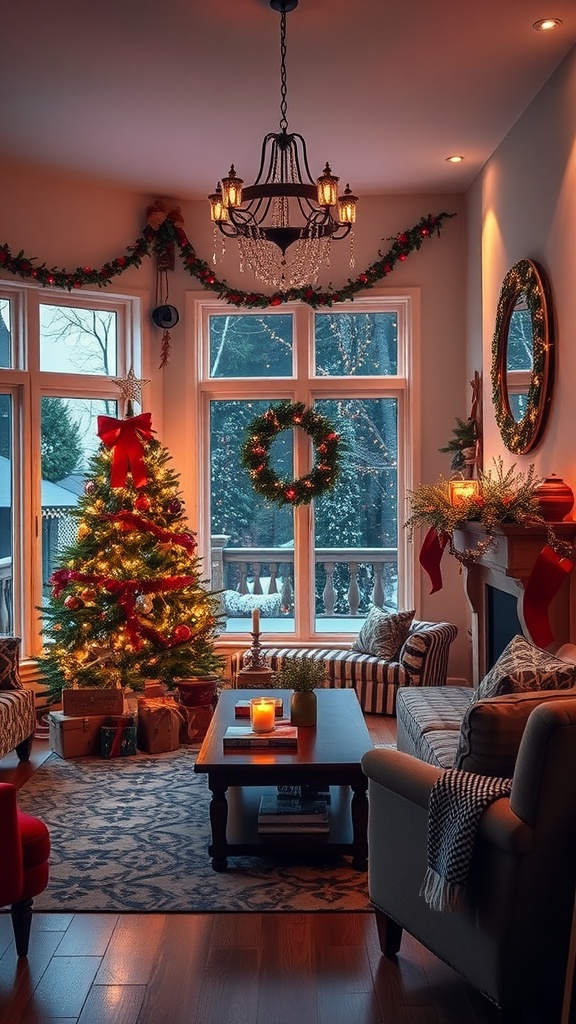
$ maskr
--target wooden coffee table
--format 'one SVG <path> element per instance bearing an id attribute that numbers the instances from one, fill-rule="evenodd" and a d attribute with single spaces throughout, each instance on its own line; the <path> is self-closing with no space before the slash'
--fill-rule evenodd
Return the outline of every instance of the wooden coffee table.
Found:
<path id="1" fill-rule="evenodd" d="M 318 702 L 317 727 L 299 728 L 298 749 L 276 750 L 237 749 L 224 751 L 222 739 L 228 725 L 248 722 L 235 719 L 234 706 L 237 701 L 265 695 L 283 697 L 284 716 L 289 716 L 291 690 L 222 690 L 211 723 L 196 760 L 195 772 L 207 774 L 211 792 L 210 815 L 212 841 L 208 850 L 215 871 L 226 871 L 229 856 L 259 854 L 317 855 L 327 851 L 351 855 L 353 868 L 364 870 L 367 866 L 367 824 L 368 816 L 367 781 L 360 764 L 363 754 L 373 746 L 356 694 L 352 689 L 323 689 L 317 691 Z M 326 834 L 303 834 L 259 835 L 257 829 L 258 810 L 264 787 L 305 784 L 320 788 L 330 787 L 330 831 Z"/>

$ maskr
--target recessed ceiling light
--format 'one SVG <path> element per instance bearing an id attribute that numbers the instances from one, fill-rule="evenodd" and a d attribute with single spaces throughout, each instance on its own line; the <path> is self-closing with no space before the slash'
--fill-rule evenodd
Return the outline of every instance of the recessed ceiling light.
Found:
<path id="1" fill-rule="evenodd" d="M 562 22 L 561 19 L 555 18 L 547 18 L 541 19 L 533 23 L 533 29 L 537 31 L 542 31 L 544 32 L 553 30 L 561 26 Z"/>
<path id="2" fill-rule="evenodd" d="M 454 164 L 458 163 L 463 162 L 464 158 L 462 155 L 452 155 L 445 158 L 447 162 L 456 163 Z"/>

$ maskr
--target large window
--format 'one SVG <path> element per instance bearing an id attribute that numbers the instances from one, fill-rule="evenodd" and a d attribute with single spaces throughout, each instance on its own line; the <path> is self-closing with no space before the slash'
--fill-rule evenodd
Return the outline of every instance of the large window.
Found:
<path id="1" fill-rule="evenodd" d="M 138 299 L 84 292 L 78 295 L 0 282 L 0 633 L 16 633 L 22 637 L 24 658 L 40 652 L 40 610 L 59 551 L 72 540 L 75 523 L 70 513 L 84 490 L 90 457 L 98 447 L 97 418 L 100 414 L 116 415 L 125 412 L 119 408 L 120 393 L 113 379 L 125 375 L 132 364 L 138 374 L 140 360 Z"/>
<path id="2" fill-rule="evenodd" d="M 203 434 L 199 448 L 206 453 L 203 522 L 208 522 L 212 548 L 206 548 L 214 589 L 221 591 L 226 633 L 249 632 L 251 610 L 259 607 L 262 632 L 304 639 L 356 631 L 371 602 L 390 609 L 405 607 L 412 597 L 412 583 L 406 571 L 405 540 L 399 509 L 401 498 L 410 484 L 408 360 L 411 313 L 410 298 L 397 299 L 371 298 L 322 312 L 304 306 L 284 307 L 278 311 L 238 311 L 198 299 L 196 307 L 200 336 L 200 382 Z M 342 439 L 343 457 L 336 486 L 307 506 L 275 505 L 256 494 L 241 461 L 241 447 L 251 420 L 281 399 L 310 405 L 333 422 Z M 279 433 L 270 447 L 274 469 L 282 479 L 298 478 L 310 470 L 314 454 L 308 434 L 299 429 Z"/>

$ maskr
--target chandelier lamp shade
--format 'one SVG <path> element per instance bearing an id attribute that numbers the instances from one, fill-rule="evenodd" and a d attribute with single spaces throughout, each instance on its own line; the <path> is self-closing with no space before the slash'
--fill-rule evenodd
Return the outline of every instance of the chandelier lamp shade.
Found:
<path id="1" fill-rule="evenodd" d="M 232 163 L 229 173 L 218 182 L 215 192 L 208 197 L 215 234 L 214 263 L 218 233 L 237 240 L 240 254 L 240 269 L 247 265 L 257 279 L 276 288 L 300 287 L 316 283 L 322 263 L 329 265 L 331 242 L 350 236 L 350 267 L 354 267 L 353 228 L 356 218 L 357 197 L 352 194 L 349 184 L 339 196 L 339 178 L 333 174 L 327 161 L 321 175 L 314 181 L 308 162 L 306 143 L 302 135 L 288 131 L 286 65 L 286 14 L 297 7 L 299 0 L 270 0 L 270 6 L 280 13 L 281 92 L 279 132 L 269 132 L 263 140 L 259 168 L 254 183 L 246 187 Z"/>

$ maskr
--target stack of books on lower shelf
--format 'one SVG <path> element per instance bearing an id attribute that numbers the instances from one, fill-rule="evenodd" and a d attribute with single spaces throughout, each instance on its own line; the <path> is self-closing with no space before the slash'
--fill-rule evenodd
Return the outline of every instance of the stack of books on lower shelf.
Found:
<path id="1" fill-rule="evenodd" d="M 329 829 L 329 808 L 327 800 L 313 797 L 295 796 L 286 796 L 272 793 L 263 795 L 261 799 L 258 818 L 258 833 L 263 834 L 294 833 L 327 833 Z"/>

